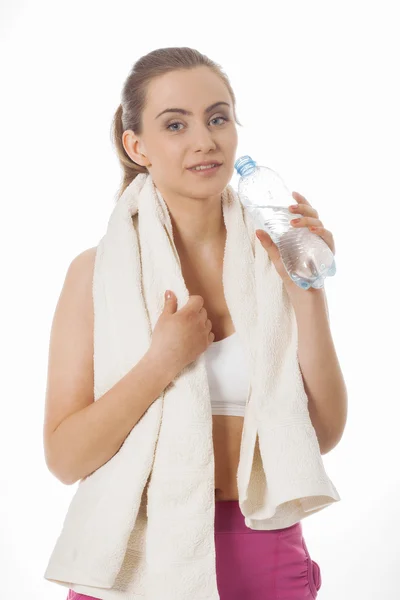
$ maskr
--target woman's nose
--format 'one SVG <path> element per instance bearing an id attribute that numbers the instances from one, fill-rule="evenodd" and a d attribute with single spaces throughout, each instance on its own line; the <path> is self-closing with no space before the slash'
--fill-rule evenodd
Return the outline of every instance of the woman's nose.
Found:
<path id="1" fill-rule="evenodd" d="M 217 147 L 216 146 L 213 133 L 203 126 L 204 127 L 197 128 L 193 135 L 194 145 L 203 151 L 210 149 Z"/>

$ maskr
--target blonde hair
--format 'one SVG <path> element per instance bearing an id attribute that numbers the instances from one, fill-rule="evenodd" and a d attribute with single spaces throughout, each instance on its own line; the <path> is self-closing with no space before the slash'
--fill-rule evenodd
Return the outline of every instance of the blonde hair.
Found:
<path id="1" fill-rule="evenodd" d="M 139 173 L 148 173 L 147 168 L 135 163 L 126 152 L 122 142 L 122 135 L 125 130 L 133 130 L 137 135 L 141 135 L 143 126 L 142 121 L 142 114 L 145 107 L 147 88 L 152 79 L 172 71 L 191 69 L 205 65 L 221 78 L 228 89 L 233 103 L 233 109 L 235 121 L 241 127 L 236 115 L 236 98 L 228 78 L 219 65 L 197 50 L 187 47 L 169 47 L 155 50 L 140 58 L 134 65 L 124 83 L 121 95 L 121 102 L 116 111 L 113 118 L 111 135 L 123 173 L 121 186 L 117 194 L 117 201 L 128 186 Z"/>

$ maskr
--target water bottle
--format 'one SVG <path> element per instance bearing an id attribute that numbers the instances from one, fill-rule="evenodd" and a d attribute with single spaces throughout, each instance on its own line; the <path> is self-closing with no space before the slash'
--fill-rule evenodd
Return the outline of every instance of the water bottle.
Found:
<path id="1" fill-rule="evenodd" d="M 289 212 L 289 206 L 294 203 L 291 193 L 279 175 L 271 169 L 263 166 L 258 166 L 251 157 L 246 155 L 237 159 L 234 166 L 240 177 L 238 188 L 238 196 L 245 208 L 250 214 L 255 224 L 256 228 L 265 230 L 277 246 L 285 269 L 294 283 L 304 290 L 323 287 L 325 277 L 334 275 L 336 271 L 335 258 L 329 247 L 322 238 L 305 227 L 297 228 L 290 225 L 290 220 L 296 216 L 302 217 Z"/>

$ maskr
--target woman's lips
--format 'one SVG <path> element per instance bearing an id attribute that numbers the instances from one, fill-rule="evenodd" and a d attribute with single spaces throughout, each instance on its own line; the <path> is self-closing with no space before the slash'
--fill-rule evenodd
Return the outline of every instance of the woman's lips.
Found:
<path id="1" fill-rule="evenodd" d="M 215 174 L 222 165 L 217 165 L 217 166 L 205 169 L 195 170 L 197 169 L 187 169 L 192 173 L 193 173 L 197 175 L 207 176 L 207 175 L 211 176 L 211 175 Z"/>

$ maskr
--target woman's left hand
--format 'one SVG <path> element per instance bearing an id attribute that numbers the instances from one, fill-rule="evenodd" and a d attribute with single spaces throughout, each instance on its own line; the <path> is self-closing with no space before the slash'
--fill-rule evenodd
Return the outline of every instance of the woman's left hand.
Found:
<path id="1" fill-rule="evenodd" d="M 319 217 L 317 210 L 313 208 L 304 196 L 296 192 L 292 192 L 292 196 L 299 203 L 290 207 L 290 212 L 294 214 L 300 214 L 303 216 L 299 218 L 297 224 L 293 219 L 289 223 L 294 227 L 308 227 L 314 233 L 320 236 L 326 243 L 334 255 L 335 253 L 335 245 L 332 233 L 324 227 Z M 300 289 L 291 279 L 284 266 L 277 246 L 272 240 L 268 233 L 261 229 L 257 229 L 256 234 L 262 245 L 268 253 L 278 273 L 281 277 L 288 290 L 292 290 L 294 285 L 298 289 Z"/>

